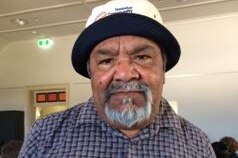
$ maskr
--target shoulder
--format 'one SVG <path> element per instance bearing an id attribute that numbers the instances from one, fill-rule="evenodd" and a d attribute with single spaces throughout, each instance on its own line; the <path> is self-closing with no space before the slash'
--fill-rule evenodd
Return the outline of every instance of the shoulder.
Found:
<path id="1" fill-rule="evenodd" d="M 198 127 L 193 124 L 181 116 L 177 115 L 167 101 L 165 100 L 166 99 L 162 100 L 161 108 L 160 123 L 163 127 L 168 127 L 174 131 L 176 131 L 176 135 L 178 136 L 180 140 L 183 139 L 183 141 L 186 145 L 189 150 L 189 152 L 200 155 L 210 155 L 210 157 L 214 157 L 214 153 L 209 139 L 207 135 Z"/>
<path id="2" fill-rule="evenodd" d="M 80 112 L 86 104 L 84 103 L 80 103 L 82 104 L 75 105 L 75 106 L 64 111 L 59 112 L 51 114 L 43 118 L 36 120 L 28 134 L 27 139 L 35 138 L 31 141 L 37 141 L 35 142 L 39 143 L 56 134 L 57 133 L 63 133 L 65 132 L 76 123 L 77 118 L 80 114 Z"/>
<path id="3" fill-rule="evenodd" d="M 162 102 L 161 107 L 160 111 L 161 110 L 160 118 L 162 126 L 169 127 L 176 129 L 183 133 L 184 137 L 185 135 L 187 139 L 192 141 L 194 143 L 202 142 L 206 143 L 210 141 L 209 140 L 206 134 L 199 128 L 181 116 L 177 115 L 167 101 L 168 100 L 163 99 Z"/>
<path id="4" fill-rule="evenodd" d="M 33 126 L 33 129 L 39 127 L 42 132 L 52 131 L 53 130 L 58 128 L 62 130 L 66 129 L 76 123 L 79 116 L 82 110 L 86 105 L 87 107 L 87 103 L 83 103 L 76 105 L 66 110 L 59 112 L 51 114 L 47 116 L 36 121 Z"/>
<path id="5" fill-rule="evenodd" d="M 181 127 L 185 132 L 189 139 L 190 138 L 192 140 L 200 142 L 209 142 L 209 139 L 207 135 L 198 127 L 193 124 L 187 120 L 180 116 L 178 116 L 178 118 L 180 122 Z"/>
<path id="6" fill-rule="evenodd" d="M 68 130 L 70 130 L 77 122 L 78 117 L 83 109 L 87 107 L 87 103 L 80 103 L 82 104 L 75 105 L 75 106 L 64 111 L 48 115 L 45 118 L 39 119 L 35 122 L 31 129 L 28 133 L 24 141 L 22 148 L 20 152 L 19 157 L 38 157 L 39 151 L 45 150 L 48 147 L 52 147 L 61 142 Z"/>
<path id="7" fill-rule="evenodd" d="M 214 157 L 214 152 L 212 147 L 211 144 L 210 140 L 206 134 L 198 127 L 188 121 L 182 117 L 180 116 L 178 116 L 181 124 L 181 128 L 186 136 L 186 138 L 187 144 L 191 146 L 192 148 L 190 149 L 196 149 L 196 151 L 193 151 L 198 153 L 200 152 L 204 154 L 209 155 Z"/>

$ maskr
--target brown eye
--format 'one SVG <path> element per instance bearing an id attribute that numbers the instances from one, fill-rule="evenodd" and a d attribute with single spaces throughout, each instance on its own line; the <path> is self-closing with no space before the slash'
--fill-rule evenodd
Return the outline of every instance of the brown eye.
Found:
<path id="1" fill-rule="evenodd" d="M 113 60 L 114 62 L 113 58 L 105 58 L 107 59 L 103 59 L 99 60 L 97 64 L 98 68 L 103 69 L 101 70 L 106 70 L 110 69 L 113 65 Z"/>
<path id="2" fill-rule="evenodd" d="M 112 63 L 112 59 L 111 58 L 107 58 L 109 59 L 106 59 L 99 61 L 98 65 L 108 65 Z"/>
<path id="3" fill-rule="evenodd" d="M 140 54 L 136 54 L 133 58 L 135 59 L 133 59 L 135 63 L 140 64 L 141 66 L 145 65 L 143 66 L 151 65 L 153 63 L 153 59 L 151 55 L 147 53 L 142 53 Z"/>
<path id="4" fill-rule="evenodd" d="M 149 58 L 149 56 L 145 55 L 137 55 L 136 58 L 138 60 L 145 60 Z"/>
<path id="5" fill-rule="evenodd" d="M 148 55 L 137 55 L 136 54 L 135 59 L 137 62 L 146 63 L 152 60 L 152 57 Z"/>

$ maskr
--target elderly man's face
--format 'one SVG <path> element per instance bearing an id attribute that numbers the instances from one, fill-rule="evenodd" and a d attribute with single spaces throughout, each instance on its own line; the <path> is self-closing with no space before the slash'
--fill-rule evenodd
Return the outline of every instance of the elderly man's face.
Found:
<path id="1" fill-rule="evenodd" d="M 146 126 L 152 122 L 156 114 L 159 110 L 159 106 L 161 97 L 162 89 L 164 82 L 164 75 L 163 62 L 160 48 L 155 43 L 148 39 L 136 36 L 119 36 L 104 40 L 100 43 L 92 50 L 89 61 L 89 66 L 91 78 L 93 97 L 98 115 L 107 122 L 117 128 L 126 130 L 129 129 L 140 129 Z"/>

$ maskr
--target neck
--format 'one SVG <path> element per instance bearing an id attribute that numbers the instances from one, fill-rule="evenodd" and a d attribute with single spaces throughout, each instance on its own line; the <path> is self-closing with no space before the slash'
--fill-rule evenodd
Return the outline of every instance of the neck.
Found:
<path id="1" fill-rule="evenodd" d="M 131 138 L 135 136 L 139 131 L 140 130 L 120 130 L 120 132 L 122 132 L 127 138 Z"/>

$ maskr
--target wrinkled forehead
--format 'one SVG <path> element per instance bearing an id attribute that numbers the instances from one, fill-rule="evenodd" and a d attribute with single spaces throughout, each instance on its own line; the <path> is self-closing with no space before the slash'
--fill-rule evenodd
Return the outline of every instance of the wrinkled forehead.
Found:
<path id="1" fill-rule="evenodd" d="M 133 47 L 135 45 L 144 45 L 144 44 L 148 45 L 152 45 L 160 48 L 160 44 L 159 44 L 152 40 L 148 38 L 142 36 L 132 35 L 121 35 L 119 36 L 111 37 L 103 40 L 99 42 L 99 43 L 95 45 L 93 49 L 97 48 L 95 47 L 110 46 L 108 47 L 113 46 L 111 47 L 118 45 L 118 46 L 123 45 L 127 45 Z"/>

